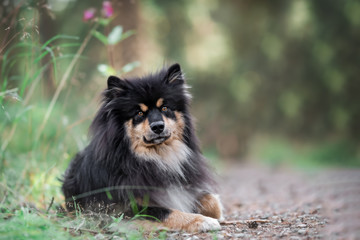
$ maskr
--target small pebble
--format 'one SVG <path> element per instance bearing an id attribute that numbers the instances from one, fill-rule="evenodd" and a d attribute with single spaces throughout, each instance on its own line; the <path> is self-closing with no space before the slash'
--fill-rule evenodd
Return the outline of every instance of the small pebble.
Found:
<path id="1" fill-rule="evenodd" d="M 302 235 L 306 233 L 308 231 L 304 229 L 300 229 L 299 231 L 298 229 L 298 234 Z"/>
<path id="2" fill-rule="evenodd" d="M 247 224 L 249 228 L 257 229 L 256 228 L 258 227 L 258 223 L 255 221 L 250 221 L 252 222 L 248 222 L 248 224 Z"/>
<path id="3" fill-rule="evenodd" d="M 297 226 L 297 227 L 302 228 L 306 228 L 308 226 L 305 224 L 300 224 L 298 225 Z"/>
<path id="4" fill-rule="evenodd" d="M 314 214 L 318 213 L 318 209 L 315 209 L 309 212 L 312 214 Z"/>

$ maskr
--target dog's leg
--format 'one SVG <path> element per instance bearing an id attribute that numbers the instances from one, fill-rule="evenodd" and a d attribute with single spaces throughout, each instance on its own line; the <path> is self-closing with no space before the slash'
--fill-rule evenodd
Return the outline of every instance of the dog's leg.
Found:
<path id="1" fill-rule="evenodd" d="M 203 195 L 202 195 L 199 200 L 199 210 L 200 214 L 213 218 L 221 220 L 223 220 L 223 216 L 222 214 L 223 208 L 218 195 L 207 193 Z"/>
<path id="2" fill-rule="evenodd" d="M 154 218 L 160 220 L 160 225 L 171 230 L 180 230 L 188 232 L 201 232 L 213 230 L 220 230 L 221 228 L 220 224 L 216 219 L 198 214 L 181 212 L 181 211 L 173 209 L 169 209 L 158 207 L 148 207 L 144 213 L 148 215 L 155 217 L 153 218 L 145 218 L 149 220 L 154 220 Z"/>

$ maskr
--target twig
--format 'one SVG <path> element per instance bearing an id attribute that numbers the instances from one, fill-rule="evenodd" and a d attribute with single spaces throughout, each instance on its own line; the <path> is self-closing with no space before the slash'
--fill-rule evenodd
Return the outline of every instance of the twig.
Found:
<path id="1" fill-rule="evenodd" d="M 52 197 L 49 207 L 47 209 L 46 213 L 48 213 L 54 202 L 54 197 Z"/>
<path id="2" fill-rule="evenodd" d="M 99 231 L 92 230 L 88 229 L 80 228 L 79 229 L 72 227 L 64 227 L 66 231 L 67 230 L 71 230 L 76 232 L 77 231 L 90 232 L 88 233 L 97 234 L 101 232 Z"/>
<path id="3" fill-rule="evenodd" d="M 15 122 L 15 123 L 11 128 L 10 132 L 8 136 L 5 140 L 1 146 L 1 151 L 4 151 L 11 140 L 12 139 L 17 128 L 17 122 Z"/>
<path id="4" fill-rule="evenodd" d="M 7 189 L 6 191 L 5 189 L 4 197 L 1 202 L 0 205 L 4 205 L 3 204 L 5 201 L 8 195 Z"/>
<path id="5" fill-rule="evenodd" d="M 230 225 L 243 224 L 247 224 L 252 222 L 263 223 L 269 223 L 270 221 L 271 220 L 257 219 L 253 219 L 249 220 L 237 220 L 223 221 L 219 223 L 222 225 Z"/>
<path id="6" fill-rule="evenodd" d="M 18 91 L 18 88 L 12 88 L 14 89 L 5 90 L 7 91 L 0 92 L 0 96 L 4 96 L 8 94 L 15 93 Z"/>
<path id="7" fill-rule="evenodd" d="M 72 129 L 74 127 L 84 122 L 85 121 L 90 119 L 94 117 L 92 115 L 90 116 L 91 115 L 87 116 L 67 126 L 66 129 L 68 131 Z"/>

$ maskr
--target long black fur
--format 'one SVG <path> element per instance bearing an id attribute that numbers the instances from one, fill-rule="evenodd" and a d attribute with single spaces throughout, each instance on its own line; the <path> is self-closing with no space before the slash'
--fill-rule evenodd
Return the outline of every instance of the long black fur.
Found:
<path id="1" fill-rule="evenodd" d="M 198 196 L 206 192 L 212 191 L 213 179 L 198 146 L 198 141 L 194 133 L 193 125 L 189 110 L 189 98 L 186 91 L 185 84 L 179 64 L 174 64 L 169 68 L 165 68 L 154 74 L 139 78 L 121 80 L 112 76 L 108 78 L 108 88 L 104 91 L 102 104 L 93 121 L 90 128 L 91 142 L 85 149 L 77 154 L 70 164 L 64 175 L 62 190 L 65 196 L 68 210 L 74 210 L 76 204 L 82 208 L 100 212 L 119 211 L 126 212 L 130 215 L 133 210 L 131 203 L 133 199 L 149 199 L 147 213 L 163 220 L 169 212 L 161 203 L 164 191 L 170 187 L 179 186 Z M 138 111 L 138 104 L 143 103 L 149 105 L 160 98 L 165 98 L 168 107 L 183 114 L 185 123 L 183 134 L 183 141 L 191 149 L 192 153 L 188 160 L 181 164 L 185 178 L 174 172 L 166 171 L 158 166 L 157 162 L 140 159 L 130 149 L 130 141 L 127 136 L 124 124 L 135 116 Z M 197 212 L 196 207 L 192 212 Z M 138 204 L 138 208 L 143 207 Z"/>

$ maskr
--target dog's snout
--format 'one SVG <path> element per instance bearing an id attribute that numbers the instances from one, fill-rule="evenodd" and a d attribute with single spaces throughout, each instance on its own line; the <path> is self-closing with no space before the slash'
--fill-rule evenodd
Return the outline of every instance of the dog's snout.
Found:
<path id="1" fill-rule="evenodd" d="M 156 121 L 158 122 L 154 122 L 150 124 L 150 127 L 153 132 L 157 134 L 159 134 L 163 132 L 165 125 L 163 121 Z"/>

